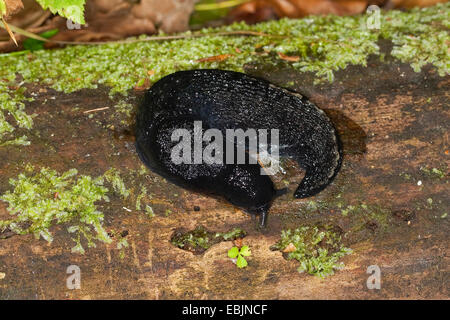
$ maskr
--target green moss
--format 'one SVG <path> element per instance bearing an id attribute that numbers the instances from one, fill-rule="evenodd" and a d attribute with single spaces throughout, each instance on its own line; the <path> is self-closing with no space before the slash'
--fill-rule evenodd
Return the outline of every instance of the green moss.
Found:
<path id="1" fill-rule="evenodd" d="M 119 171 L 116 169 L 112 168 L 105 172 L 104 176 L 107 181 L 112 184 L 113 190 L 118 194 L 124 199 L 125 199 L 130 195 L 130 191 L 125 187 L 125 184 L 121 177 Z"/>
<path id="2" fill-rule="evenodd" d="M 352 252 L 351 249 L 344 247 L 341 243 L 341 236 L 335 232 L 330 227 L 304 226 L 294 230 L 283 230 L 280 241 L 270 248 L 273 250 L 288 251 L 282 254 L 289 260 L 294 259 L 299 261 L 300 265 L 297 271 L 303 272 L 323 278 L 330 275 L 334 274 L 334 270 L 338 270 L 343 268 L 344 264 L 338 262 L 340 258 Z"/>
<path id="3" fill-rule="evenodd" d="M 114 106 L 116 113 L 112 114 L 111 116 L 111 120 L 112 120 L 117 117 L 117 113 L 119 113 L 123 115 L 123 119 L 119 121 L 123 125 L 129 124 L 128 123 L 128 122 L 133 120 L 132 117 L 132 112 L 134 108 L 132 104 L 127 102 L 123 100 L 121 100 Z"/>
<path id="4" fill-rule="evenodd" d="M 26 114 L 24 101 L 30 101 L 33 99 L 28 99 L 24 97 L 25 88 L 15 88 L 13 84 L 14 74 L 4 75 L 5 78 L 0 79 L 0 147 L 10 145 L 23 145 L 21 146 L 30 145 L 25 135 L 15 138 L 14 137 L 13 133 L 17 127 L 27 129 L 32 129 L 34 114 L 30 115 Z M 15 126 L 11 123 L 13 118 Z M 7 116 L 12 119 L 7 120 Z"/>
<path id="5" fill-rule="evenodd" d="M 384 231 L 388 228 L 389 224 L 389 218 L 391 215 L 391 211 L 378 205 L 359 203 L 361 204 L 349 205 L 341 209 L 341 214 L 344 216 L 349 216 L 354 222 L 354 226 L 351 230 L 356 231 L 365 227 L 367 223 L 375 222 L 380 229 L 380 230 Z"/>
<path id="6" fill-rule="evenodd" d="M 141 165 L 140 168 L 137 173 L 139 174 L 137 175 L 144 176 L 149 173 L 149 170 L 143 165 Z"/>
<path id="7" fill-rule="evenodd" d="M 147 188 L 144 186 L 142 186 L 141 189 L 141 193 L 137 196 L 136 201 L 136 210 L 140 211 L 141 209 L 141 201 L 145 196 L 146 198 L 147 192 Z"/>
<path id="8" fill-rule="evenodd" d="M 402 177 L 407 180 L 411 180 L 411 178 L 412 178 L 410 174 L 403 172 L 398 175 L 401 177 Z"/>
<path id="9" fill-rule="evenodd" d="M 381 37 L 392 40 L 394 46 L 390 54 L 403 62 L 410 63 L 415 72 L 419 72 L 423 66 L 429 63 L 436 67 L 438 73 L 442 76 L 449 74 L 450 67 L 449 46 L 450 8 L 450 3 L 429 8 L 417 9 L 412 10 L 410 14 L 404 14 L 399 11 L 390 11 L 384 15 L 389 19 L 388 23 L 383 23 L 381 30 Z"/>
<path id="10" fill-rule="evenodd" d="M 223 238 L 223 240 L 227 241 L 236 239 L 244 237 L 246 233 L 242 229 L 236 228 L 233 229 L 227 232 L 221 233 L 216 233 L 215 238 Z"/>
<path id="11" fill-rule="evenodd" d="M 5 146 L 11 145 L 20 146 L 26 146 L 30 145 L 30 141 L 28 141 L 27 135 L 26 137 L 25 135 L 20 137 L 0 143 L 0 147 Z"/>
<path id="12" fill-rule="evenodd" d="M 125 247 L 126 249 L 129 245 L 126 239 L 124 238 L 123 238 L 119 240 L 117 244 L 117 248 L 119 251 L 119 257 L 122 259 L 124 259 L 125 255 Z"/>
<path id="13" fill-rule="evenodd" d="M 142 209 L 142 200 L 147 198 L 147 189 L 145 186 L 141 186 L 141 192 L 136 198 L 136 200 L 135 204 L 136 210 L 141 211 Z M 145 204 L 145 209 L 144 211 L 149 218 L 151 218 L 155 216 L 155 215 L 152 208 L 147 204 Z"/>
<path id="14" fill-rule="evenodd" d="M 126 237 L 128 234 L 128 232 L 126 231 L 121 233 L 113 230 L 114 231 L 111 231 L 112 236 L 117 239 L 116 249 L 119 250 L 119 255 L 120 259 L 124 259 L 125 255 L 125 251 L 129 246 L 129 244 L 126 238 Z"/>
<path id="15" fill-rule="evenodd" d="M 54 224 L 69 223 L 68 232 L 75 234 L 76 247 L 71 248 L 73 252 L 85 253 L 81 242 L 82 236 L 86 239 L 89 247 L 95 246 L 94 240 L 99 240 L 106 243 L 110 243 L 111 239 L 103 227 L 103 213 L 97 210 L 96 203 L 101 200 L 109 201 L 107 195 L 108 189 L 103 186 L 103 177 L 93 178 L 83 175 L 78 175 L 77 169 L 72 169 L 60 174 L 53 170 L 44 167 L 37 173 L 29 166 L 27 172 L 21 174 L 15 179 L 10 179 L 10 184 L 14 187 L 14 191 L 7 191 L 0 199 L 9 204 L 8 211 L 15 217 L 10 220 L 0 222 L 0 230 L 9 229 L 19 234 L 33 233 L 37 238 L 41 237 L 50 242 L 53 238 L 49 228 Z"/>
<path id="16" fill-rule="evenodd" d="M 349 17 L 319 16 L 302 19 L 283 19 L 250 26 L 242 22 L 216 29 L 204 29 L 200 32 L 210 36 L 166 41 L 146 41 L 124 44 L 112 44 L 84 46 L 71 46 L 58 50 L 40 50 L 29 54 L 0 56 L 0 114 L 7 112 L 15 116 L 18 127 L 31 128 L 31 116 L 24 112 L 23 95 L 14 88 L 18 74 L 26 83 L 37 82 L 63 92 L 71 92 L 84 88 L 96 88 L 99 84 L 111 87 L 111 94 L 118 93 L 124 94 L 147 78 L 153 82 L 170 73 L 180 70 L 199 68 L 217 68 L 241 71 L 246 63 L 278 63 L 282 61 L 276 53 L 294 54 L 300 56 L 299 61 L 290 63 L 292 67 L 301 72 L 313 72 L 319 80 L 333 81 L 335 71 L 345 68 L 349 65 L 365 65 L 370 54 L 380 55 L 378 40 L 382 38 L 392 40 L 394 45 L 391 54 L 400 60 L 411 64 L 415 71 L 419 71 L 423 65 L 429 63 L 435 66 L 440 75 L 449 74 L 450 64 L 448 28 L 450 19 L 450 2 L 423 9 L 414 9 L 408 12 L 392 11 L 382 12 L 381 30 L 369 30 L 365 27 L 367 16 L 363 15 Z M 212 33 L 241 30 L 259 32 L 277 36 L 225 36 Z M 12 132 L 15 127 L 0 115 L 0 141 L 7 139 L 4 135 Z M 198 62 L 200 58 L 229 54 L 227 59 Z M 190 31 L 183 34 L 189 37 Z"/>
<path id="17" fill-rule="evenodd" d="M 237 239 L 245 237 L 246 232 L 238 228 L 235 228 L 227 232 L 221 233 L 217 233 L 211 232 L 202 226 L 197 226 L 194 230 L 186 232 L 180 231 L 175 232 L 171 239 L 171 243 L 179 248 L 194 252 L 195 253 L 202 253 L 208 249 L 213 245 L 222 241 L 228 241 Z"/>
<path id="18" fill-rule="evenodd" d="M 120 171 L 113 168 L 107 171 L 101 176 L 94 178 L 84 175 L 79 175 L 76 169 L 71 169 L 64 173 L 60 174 L 48 168 L 42 168 L 38 173 L 31 164 L 27 164 L 24 172 L 15 179 L 11 179 L 10 183 L 15 189 L 4 194 L 0 198 L 9 204 L 8 211 L 14 217 L 9 220 L 0 221 L 0 233 L 8 229 L 18 234 L 35 234 L 37 238 L 42 237 L 49 242 L 53 240 L 50 228 L 56 224 L 65 223 L 69 225 L 68 232 L 75 234 L 74 240 L 77 244 L 72 248 L 72 252 L 85 253 L 82 243 L 86 239 L 88 247 L 95 247 L 95 239 L 107 243 L 111 243 L 111 237 L 117 240 L 117 248 L 121 251 L 120 255 L 124 255 L 124 250 L 128 245 L 125 238 L 113 230 L 108 234 L 103 227 L 103 213 L 97 209 L 97 202 L 102 201 L 110 202 L 108 195 L 115 194 L 120 196 L 125 205 L 135 204 L 138 211 L 144 211 L 147 216 L 151 218 L 155 216 L 152 208 L 145 203 L 148 199 L 146 186 L 136 182 L 141 193 L 136 196 L 134 189 L 127 189 L 125 184 L 120 175 Z M 129 171 L 127 182 L 133 175 L 143 175 L 146 171 L 142 166 L 139 171 Z M 224 236 L 230 238 L 234 237 L 232 232 Z"/>
<path id="19" fill-rule="evenodd" d="M 153 208 L 148 205 L 146 205 L 145 210 L 145 212 L 149 218 L 153 218 L 155 215 L 153 209 Z"/>
<path id="20" fill-rule="evenodd" d="M 208 249 L 211 245 L 209 240 L 211 233 L 207 231 L 204 227 L 200 226 L 192 231 L 182 234 L 178 234 L 171 239 L 171 243 L 175 245 L 180 248 L 185 248 L 185 246 L 189 246 L 195 249 L 198 247 L 205 249 Z"/>
<path id="21" fill-rule="evenodd" d="M 147 188 L 148 182 L 149 181 L 140 179 L 148 173 L 147 169 L 142 165 L 139 170 L 127 170 L 125 173 L 113 168 L 104 173 L 104 178 L 110 183 L 115 194 L 119 195 L 123 201 L 123 205 L 129 208 L 135 207 L 136 211 L 140 211 L 146 214 L 150 218 L 155 216 L 153 209 L 150 205 L 151 193 L 149 196 Z M 167 217 L 171 212 L 168 208 L 165 213 Z"/>
<path id="22" fill-rule="evenodd" d="M 367 203 L 360 201 L 353 201 L 349 203 L 348 200 L 343 200 L 341 193 L 336 196 L 325 200 L 315 201 L 311 200 L 305 203 L 305 206 L 300 209 L 296 216 L 307 220 L 316 219 L 315 217 L 324 218 L 324 215 L 332 220 L 340 220 L 345 219 L 347 221 L 349 229 L 347 236 L 354 232 L 360 231 L 366 228 L 368 223 L 376 223 L 379 232 L 383 232 L 388 231 L 390 224 L 391 210 L 383 204 L 383 206 L 375 203 Z"/>
<path id="23" fill-rule="evenodd" d="M 440 169 L 436 168 L 421 167 L 420 170 L 428 177 L 432 179 L 443 179 L 447 176 L 446 172 L 447 170 L 447 166 L 444 167 Z"/>

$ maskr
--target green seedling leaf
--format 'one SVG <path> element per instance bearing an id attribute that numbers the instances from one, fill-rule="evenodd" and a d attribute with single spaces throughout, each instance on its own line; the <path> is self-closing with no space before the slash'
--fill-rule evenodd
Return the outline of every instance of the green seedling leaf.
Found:
<path id="1" fill-rule="evenodd" d="M 228 257 L 233 259 L 237 257 L 236 264 L 239 268 L 245 268 L 248 264 L 244 256 L 249 256 L 251 255 L 251 251 L 248 246 L 243 246 L 239 251 L 239 248 L 235 246 L 228 251 Z"/>
<path id="2" fill-rule="evenodd" d="M 239 268 L 245 268 L 248 264 L 244 257 L 240 255 L 239 255 L 237 259 L 236 264 Z"/>
<path id="3" fill-rule="evenodd" d="M 240 254 L 243 256 L 249 256 L 251 255 L 251 251 L 248 246 L 243 246 L 240 251 Z"/>
<path id="4" fill-rule="evenodd" d="M 228 257 L 230 258 L 234 258 L 238 257 L 239 253 L 239 249 L 236 247 L 232 247 L 228 252 Z"/>

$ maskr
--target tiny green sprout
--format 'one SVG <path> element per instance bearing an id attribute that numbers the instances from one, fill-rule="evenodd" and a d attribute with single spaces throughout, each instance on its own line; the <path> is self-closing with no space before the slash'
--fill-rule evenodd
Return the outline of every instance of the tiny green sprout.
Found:
<path id="1" fill-rule="evenodd" d="M 237 257 L 236 264 L 238 268 L 245 268 L 248 264 L 245 258 L 243 257 L 248 257 L 251 255 L 251 251 L 249 247 L 247 246 L 243 246 L 239 251 L 239 248 L 235 246 L 228 251 L 228 257 L 232 259 L 236 259 Z"/>

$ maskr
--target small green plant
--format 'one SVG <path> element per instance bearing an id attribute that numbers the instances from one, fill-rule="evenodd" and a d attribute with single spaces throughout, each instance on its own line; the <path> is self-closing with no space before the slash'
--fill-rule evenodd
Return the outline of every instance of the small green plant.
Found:
<path id="1" fill-rule="evenodd" d="M 128 198 L 130 194 L 130 192 L 126 187 L 124 182 L 120 176 L 120 172 L 116 169 L 112 168 L 105 172 L 104 176 L 107 181 L 112 185 L 114 192 L 121 196 L 124 199 Z"/>
<path id="2" fill-rule="evenodd" d="M 126 237 L 128 234 L 128 232 L 116 233 L 118 232 L 113 231 L 114 234 L 117 234 L 117 242 L 116 247 L 118 251 L 119 249 L 119 255 L 120 259 L 124 259 L 125 255 L 125 249 L 129 247 L 128 241 L 127 241 Z"/>
<path id="3" fill-rule="evenodd" d="M 49 229 L 56 224 L 68 224 L 68 232 L 75 235 L 73 239 L 76 243 L 71 252 L 84 254 L 85 250 L 82 244 L 85 239 L 88 247 L 96 247 L 95 240 L 107 243 L 112 243 L 112 238 L 117 239 L 117 247 L 120 251 L 120 257 L 123 258 L 128 244 L 125 236 L 112 230 L 106 231 L 103 226 L 104 215 L 96 208 L 99 201 L 109 202 L 109 195 L 114 194 L 119 195 L 123 200 L 130 197 L 130 201 L 134 201 L 134 195 L 126 188 L 125 183 L 120 176 L 120 171 L 113 168 L 107 171 L 101 176 L 94 178 L 84 175 L 80 175 L 76 169 L 71 169 L 61 174 L 49 168 L 43 168 L 38 171 L 29 163 L 25 168 L 25 172 L 14 179 L 10 179 L 10 183 L 14 190 L 7 191 L 0 196 L 0 200 L 4 201 L 9 204 L 8 210 L 13 218 L 6 220 L 0 220 L 0 237 L 2 232 L 11 231 L 17 234 L 33 234 L 38 238 L 42 237 L 50 243 L 54 239 Z M 141 203 L 142 198 L 146 195 L 146 186 L 141 186 L 141 194 L 136 197 L 136 209 L 140 210 L 145 206 L 145 212 L 150 218 L 155 216 L 152 208 L 148 205 Z M 234 234 L 231 230 L 228 236 L 232 238 Z"/>
<path id="4" fill-rule="evenodd" d="M 74 240 L 77 244 L 72 248 L 72 252 L 85 253 L 81 241 L 82 235 L 87 241 L 88 247 L 95 247 L 94 240 L 99 240 L 105 243 L 111 243 L 111 239 L 103 226 L 104 214 L 97 210 L 96 202 L 103 200 L 109 201 L 107 195 L 108 189 L 103 186 L 103 177 L 92 178 L 84 175 L 78 175 L 77 169 L 72 169 L 60 174 L 48 168 L 43 168 L 38 172 L 34 172 L 33 166 L 28 166 L 25 173 L 20 174 L 16 179 L 10 179 L 10 184 L 14 187 L 14 191 L 8 191 L 0 197 L 4 201 L 9 204 L 8 210 L 14 218 L 4 221 L 0 221 L 0 232 L 8 229 L 18 234 L 34 234 L 37 239 L 41 237 L 52 243 L 53 237 L 48 229 L 54 224 L 69 223 L 68 232 L 75 234 Z"/>
<path id="5" fill-rule="evenodd" d="M 182 249 L 190 251 L 196 254 L 200 254 L 207 250 L 213 245 L 218 243 L 222 241 L 229 241 L 238 239 L 246 236 L 246 232 L 238 228 L 235 228 L 227 232 L 222 233 L 220 232 L 214 232 L 208 231 L 204 226 L 198 226 L 193 230 L 185 232 L 182 230 L 175 232 L 171 239 L 171 243 L 176 246 Z"/>
<path id="6" fill-rule="evenodd" d="M 57 14 L 61 16 L 71 20 L 76 23 L 83 24 L 85 23 L 84 14 L 84 10 L 85 0 L 36 0 L 41 6 L 44 10 L 49 9 L 53 14 Z"/>
<path id="7" fill-rule="evenodd" d="M 447 169 L 446 167 L 440 169 L 436 168 L 430 168 L 425 166 L 420 168 L 421 172 L 422 172 L 427 176 L 430 178 L 439 179 L 443 179 L 446 177 L 446 173 Z"/>
<path id="8" fill-rule="evenodd" d="M 330 275 L 334 274 L 334 270 L 338 270 L 343 268 L 345 264 L 337 262 L 340 258 L 352 252 L 352 250 L 341 245 L 341 236 L 337 233 L 333 231 L 331 227 L 304 226 L 293 231 L 292 230 L 282 231 L 281 237 L 280 241 L 270 248 L 273 250 L 279 250 L 283 252 L 284 257 L 289 260 L 294 259 L 301 263 L 298 269 L 299 273 L 303 272 L 323 278 Z"/>
<path id="9" fill-rule="evenodd" d="M 249 247 L 247 246 L 243 246 L 239 249 L 237 246 L 233 246 L 228 252 L 228 257 L 232 259 L 236 259 L 236 264 L 238 268 L 245 268 L 248 264 L 245 258 L 243 257 L 248 257 L 251 255 L 251 251 Z"/>

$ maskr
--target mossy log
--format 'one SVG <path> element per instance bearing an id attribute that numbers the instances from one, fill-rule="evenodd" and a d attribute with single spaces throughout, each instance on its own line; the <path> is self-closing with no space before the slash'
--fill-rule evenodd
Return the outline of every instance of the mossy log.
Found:
<path id="1" fill-rule="evenodd" d="M 286 175 L 277 178 L 279 183 L 289 184 L 290 192 L 274 202 L 267 230 L 261 232 L 247 215 L 238 212 L 227 203 L 178 188 L 150 172 L 130 178 L 126 173 L 140 168 L 141 164 L 135 152 L 129 122 L 118 119 L 114 101 L 109 98 L 106 89 L 84 90 L 66 95 L 40 86 L 29 86 L 27 90 L 36 100 L 27 104 L 27 109 L 40 115 L 29 137 L 31 144 L 26 147 L 8 146 L 0 149 L 0 194 L 9 190 L 8 178 L 16 177 L 28 161 L 62 171 L 75 167 L 85 175 L 99 176 L 112 167 L 121 171 L 132 194 L 139 194 L 138 186 L 145 185 L 155 216 L 150 218 L 117 195 L 98 206 L 105 216 L 105 229 L 118 231 L 130 246 L 118 250 L 114 244 L 98 243 L 96 248 L 89 248 L 84 255 L 71 253 L 72 241 L 65 225 L 52 226 L 54 241 L 50 244 L 31 235 L 14 235 L 10 232 L 2 232 L 0 242 L 0 299 L 77 299 L 118 298 L 159 299 L 222 298 L 245 299 L 262 298 L 273 299 L 448 298 L 447 284 L 449 213 L 448 175 L 449 76 L 442 77 L 430 66 L 418 74 L 408 65 L 374 59 L 365 67 L 350 67 L 337 73 L 333 84 L 313 85 L 312 76 L 284 68 L 246 66 L 246 72 L 297 91 L 307 96 L 330 116 L 343 141 L 344 159 L 342 169 L 333 184 L 316 196 L 305 199 L 293 199 L 292 193 L 304 173 L 293 164 L 286 161 Z M 268 249 L 279 240 L 281 230 L 316 224 L 331 225 L 341 230 L 343 243 L 354 252 L 344 258 L 345 268 L 324 279 L 297 272 L 298 262 L 284 260 L 281 252 Z M 239 228 L 248 232 L 243 241 L 253 251 L 247 268 L 240 270 L 226 256 L 233 243 L 229 241 L 217 243 L 201 254 L 194 254 L 170 244 L 171 235 L 181 227 L 192 230 L 200 225 L 220 233 Z M 81 290 L 66 289 L 67 266 L 77 264 L 82 272 Z M 369 290 L 366 285 L 369 265 L 378 265 L 381 270 L 381 290 Z M 0 218 L 9 219 L 6 203 L 0 201 Z M 135 105 L 142 94 L 135 91 L 128 100 Z M 91 113 L 84 113 L 100 107 L 104 109 Z"/>

